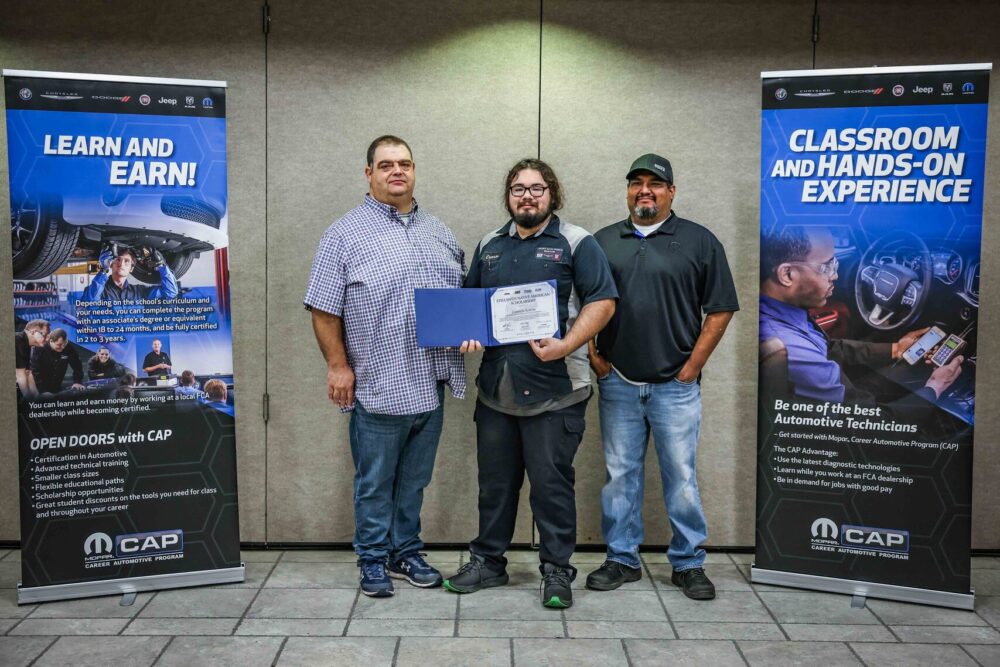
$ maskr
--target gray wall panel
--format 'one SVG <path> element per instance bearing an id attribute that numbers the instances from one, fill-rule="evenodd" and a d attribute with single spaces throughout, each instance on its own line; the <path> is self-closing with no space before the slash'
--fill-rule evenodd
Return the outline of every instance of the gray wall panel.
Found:
<path id="1" fill-rule="evenodd" d="M 264 46 L 258 6 L 235 0 L 207 3 L 184 1 L 161 5 L 127 2 L 76 3 L 63 0 L 43 3 L 14 3 L 5 7 L 0 29 L 0 63 L 6 68 L 227 80 L 229 173 L 230 257 L 234 311 L 235 358 L 234 363 L 240 419 L 237 438 L 240 491 L 241 539 L 249 541 L 264 540 L 264 440 L 260 404 L 264 382 L 261 332 L 264 327 L 264 312 L 256 305 L 263 302 L 264 208 Z M 16 466 L 0 466 L 0 539 L 19 539 Z M 0 210 L 8 211 L 6 133 L 4 129 L 0 159 Z M 0 234 L 0 274 L 9 286 L 12 275 L 9 237 Z M 16 424 L 13 392 L 0 392 L 0 424 Z M 16 434 L 8 427 L 0 438 L 0 453 L 6 461 L 16 461 Z M 13 357 L 10 345 L 0 345 L 0 375 L 12 377 Z M 0 321 L 12 322 L 11 299 L 0 297 Z"/>
<path id="2" fill-rule="evenodd" d="M 368 186 L 363 175 L 365 149 L 373 138 L 387 132 L 406 138 L 415 153 L 417 201 L 453 229 L 469 256 L 484 232 L 502 223 L 501 182 L 508 166 L 524 155 L 534 155 L 537 137 L 538 3 L 520 1 L 498 5 L 444 2 L 431 12 L 419 6 L 384 2 L 328 6 L 318 2 L 273 2 L 273 24 L 269 47 L 269 345 L 271 417 L 269 424 L 268 535 L 271 541 L 350 541 L 352 537 L 352 466 L 347 437 L 348 417 L 339 415 L 326 398 L 324 363 L 312 337 L 309 316 L 301 304 L 314 250 L 325 227 L 359 203 Z M 434 483 L 427 490 L 423 519 L 426 540 L 462 542 L 475 535 L 477 489 L 472 401 L 448 400 Z M 530 535 L 525 502 L 516 540 L 527 541 Z M 470 384 L 478 358 L 468 362 Z"/>
<path id="3" fill-rule="evenodd" d="M 593 231 L 625 217 L 625 174 L 632 159 L 651 150 L 671 159 L 678 189 L 674 207 L 678 214 L 708 226 L 724 243 L 739 291 L 742 308 L 704 371 L 702 435 L 699 450 L 699 481 L 713 545 L 749 545 L 753 543 L 756 436 L 756 289 L 759 200 L 759 74 L 763 69 L 808 67 L 812 52 L 806 39 L 812 3 L 771 3 L 622 2 L 547 0 L 543 40 L 541 153 L 561 175 L 569 194 L 564 217 Z M 588 434 L 576 464 L 581 473 L 577 487 L 581 542 L 601 542 L 599 492 L 604 480 L 599 425 L 595 408 L 588 419 Z M 648 457 L 645 505 L 646 542 L 665 544 L 669 538 L 656 457 L 651 447 Z"/>

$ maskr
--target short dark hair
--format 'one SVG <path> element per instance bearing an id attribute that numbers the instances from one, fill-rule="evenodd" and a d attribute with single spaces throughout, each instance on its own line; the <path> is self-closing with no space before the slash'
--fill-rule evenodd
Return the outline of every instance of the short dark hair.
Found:
<path id="1" fill-rule="evenodd" d="M 811 240 L 806 230 L 800 227 L 791 227 L 777 233 L 766 235 L 762 238 L 761 247 L 760 275 L 761 281 L 767 280 L 781 264 L 788 262 L 805 261 L 812 249 Z"/>
<path id="2" fill-rule="evenodd" d="M 56 328 L 50 332 L 49 337 L 49 341 L 52 342 L 67 339 L 67 333 L 65 329 L 60 328 Z"/>
<path id="3" fill-rule="evenodd" d="M 138 262 L 138 258 L 136 254 L 130 247 L 126 246 L 118 246 L 116 254 L 116 257 L 122 257 L 128 255 L 131 257 L 133 265 Z"/>
<path id="4" fill-rule="evenodd" d="M 367 151 L 367 166 L 371 169 L 374 165 L 374 157 L 376 149 L 380 146 L 385 145 L 400 145 L 405 147 L 410 154 L 412 160 L 413 153 L 412 150 L 405 140 L 393 135 L 382 135 L 371 142 Z"/>
<path id="5" fill-rule="evenodd" d="M 193 386 L 195 379 L 195 374 L 190 370 L 184 370 L 181 374 L 179 379 L 179 383 L 183 386 Z"/>
<path id="6" fill-rule="evenodd" d="M 521 171 L 528 169 L 535 170 L 539 172 L 549 189 L 551 198 L 551 209 L 554 213 L 562 208 L 564 201 L 564 195 L 560 184 L 552 168 L 544 161 L 533 158 L 524 158 L 516 163 L 509 171 L 506 178 L 502 196 L 504 204 L 511 216 L 515 214 L 510 208 L 508 196 L 511 184 Z"/>

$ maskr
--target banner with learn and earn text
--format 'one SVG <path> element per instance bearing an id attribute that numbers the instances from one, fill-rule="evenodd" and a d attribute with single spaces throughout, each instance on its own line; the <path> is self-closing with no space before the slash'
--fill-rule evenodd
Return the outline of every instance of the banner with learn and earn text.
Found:
<path id="1" fill-rule="evenodd" d="M 763 73 L 762 102 L 760 356 L 756 554 L 752 579 L 760 582 L 971 609 L 975 598 L 970 586 L 971 508 L 980 289 L 980 262 L 990 64 Z"/>
<path id="2" fill-rule="evenodd" d="M 4 70 L 10 188 L 22 564 L 19 603 L 244 580 L 239 553 L 227 216 L 225 82 L 16 71 Z"/>

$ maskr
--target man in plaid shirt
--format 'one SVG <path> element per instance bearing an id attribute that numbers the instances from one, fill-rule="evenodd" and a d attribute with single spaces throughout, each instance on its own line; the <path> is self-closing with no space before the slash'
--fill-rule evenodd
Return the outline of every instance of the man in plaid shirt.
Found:
<path id="1" fill-rule="evenodd" d="M 426 563 L 421 554 L 420 515 L 424 489 L 430 481 L 443 420 L 443 385 L 448 384 L 454 397 L 465 398 L 464 362 L 457 350 L 417 347 L 414 305 L 414 288 L 461 288 L 465 271 L 464 254 L 452 232 L 436 218 L 420 209 L 413 198 L 415 166 L 409 146 L 400 138 L 387 135 L 374 140 L 368 150 L 365 174 L 370 186 L 362 204 L 331 225 L 323 235 L 314 260 L 304 304 L 311 311 L 314 331 L 328 366 L 327 381 L 329 398 L 344 412 L 350 412 L 350 440 L 355 469 L 354 483 L 355 547 L 361 572 L 361 592 L 378 598 L 393 595 L 392 576 L 420 587 L 440 586 L 441 574 Z"/>

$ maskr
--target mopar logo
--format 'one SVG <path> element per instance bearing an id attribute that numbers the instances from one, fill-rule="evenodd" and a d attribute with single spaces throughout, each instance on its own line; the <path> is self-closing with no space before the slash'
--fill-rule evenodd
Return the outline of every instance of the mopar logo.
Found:
<path id="1" fill-rule="evenodd" d="M 214 104 L 213 100 L 209 97 L 205 97 L 204 99 L 203 97 L 202 104 L 203 108 L 213 108 Z"/>
<path id="2" fill-rule="evenodd" d="M 811 529 L 811 533 L 814 538 L 831 539 L 836 539 L 838 535 L 838 529 L 835 522 L 827 518 L 818 518 L 812 524 Z"/>
<path id="3" fill-rule="evenodd" d="M 133 534 L 119 535 L 115 537 L 115 554 L 117 558 L 158 555 L 169 553 L 183 552 L 183 531 L 178 529 Z"/>
<path id="4" fill-rule="evenodd" d="M 106 553 L 110 554 L 112 550 L 112 542 L 111 537 L 104 533 L 98 532 L 92 534 L 85 539 L 84 544 L 84 551 L 87 556 L 93 555 L 98 556 Z"/>
<path id="5" fill-rule="evenodd" d="M 974 83 L 969 82 L 965 82 L 962 87 L 962 92 L 968 94 L 974 93 L 975 89 Z"/>
<path id="6" fill-rule="evenodd" d="M 847 525 L 843 525 L 841 532 L 841 544 L 846 546 L 886 551 L 909 552 L 909 535 L 908 531 L 892 529 Z"/>

